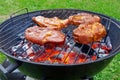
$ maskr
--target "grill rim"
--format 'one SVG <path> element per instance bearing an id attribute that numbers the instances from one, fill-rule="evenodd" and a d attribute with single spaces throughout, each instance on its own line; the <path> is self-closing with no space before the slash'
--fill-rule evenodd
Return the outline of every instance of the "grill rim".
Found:
<path id="1" fill-rule="evenodd" d="M 102 61 L 109 58 L 113 57 L 118 53 L 120 52 L 120 44 L 116 49 L 111 51 L 110 53 L 111 54 L 102 58 L 96 59 L 98 60 L 86 62 L 77 64 L 47 64 L 45 63 L 31 62 L 32 61 L 28 62 L 30 61 L 20 59 L 11 55 L 4 51 L 5 50 L 0 49 L 0 53 L 1 52 L 7 56 L 11 58 L 16 59 L 16 60 L 24 62 L 38 65 L 51 66 L 73 66 L 77 65 L 75 66 L 80 65 L 90 64 Z M 65 11 L 63 10 L 67 11 L 71 11 L 78 12 L 76 11 L 85 12 L 96 14 L 103 17 L 110 19 L 112 23 L 113 22 L 120 30 L 120 25 L 119 24 L 120 22 L 113 18 L 109 16 L 107 16 L 103 14 L 95 12 L 85 10 L 73 9 L 50 9 L 46 10 L 40 10 L 29 12 L 28 13 L 28 14 L 37 13 L 38 12 L 47 11 L 45 12 L 50 11 L 60 11 L 58 10 Z M 10 19 L 14 19 L 18 17 L 19 16 L 26 15 L 27 13 L 24 13 L 25 14 L 21 14 L 13 17 L 6 20 L 2 23 L 0 25 L 1 26 L 10 21 L 12 20 Z M 1 33 L 2 29 L 2 27 L 0 31 Z"/>

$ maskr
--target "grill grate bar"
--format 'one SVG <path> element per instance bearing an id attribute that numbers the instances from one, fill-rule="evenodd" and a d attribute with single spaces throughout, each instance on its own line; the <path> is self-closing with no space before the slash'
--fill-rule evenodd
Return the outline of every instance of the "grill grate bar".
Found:
<path id="1" fill-rule="evenodd" d="M 61 50 L 57 56 L 55 57 L 53 62 L 51 63 L 54 63 L 57 58 L 58 58 L 61 53 L 62 55 L 62 53 L 65 49 L 65 47 L 69 45 L 66 45 L 73 39 L 71 35 L 70 37 L 69 34 L 71 34 L 71 31 L 70 30 L 66 30 L 68 31 L 64 32 L 67 37 L 66 39 L 67 39 L 64 45 L 63 45 Z M 74 26 L 73 25 L 73 27 L 74 27 Z"/>
<path id="2" fill-rule="evenodd" d="M 65 58 L 62 63 L 66 63 L 65 62 L 67 59 L 70 53 L 73 49 L 75 47 L 75 43 L 71 48 L 69 52 L 68 52 L 66 57 Z"/>
<path id="3" fill-rule="evenodd" d="M 55 48 L 52 48 L 52 51 L 50 53 L 46 53 L 48 54 L 45 58 L 46 61 L 47 59 L 47 57 L 48 59 L 53 52 L 54 52 Z M 39 57 L 39 56 L 38 55 L 38 57 Z"/>
<path id="4" fill-rule="evenodd" d="M 12 45 L 8 48 L 4 51 L 7 51 L 11 50 L 12 47 L 21 43 L 22 43 L 22 41 L 18 41 L 18 42 L 13 45 Z"/>
<path id="5" fill-rule="evenodd" d="M 109 20 L 109 22 L 107 26 L 107 33 L 109 34 L 110 27 L 111 23 L 111 20 Z"/>
<path id="6" fill-rule="evenodd" d="M 32 24 L 27 25 L 29 24 L 24 24 L 26 25 L 22 25 L 23 28 L 19 30 L 14 34 L 13 35 L 8 37 L 4 39 L 2 39 L 4 40 L 0 42 L 1 43 L 6 42 L 8 43 L 6 43 L 1 46 L 0 47 L 1 48 L 9 44 L 18 38 L 20 37 L 15 35 L 18 34 L 22 31 L 26 29 L 26 27 L 30 26 Z M 9 40 L 11 41 L 6 41 Z M 14 37 L 16 38 L 13 38 Z"/>
<path id="7" fill-rule="evenodd" d="M 33 51 L 34 51 L 34 53 L 37 53 L 39 50 L 44 48 L 44 46 L 39 46 L 40 45 L 34 44 L 32 43 Z M 30 42 L 31 43 L 31 42 Z"/>
<path id="8" fill-rule="evenodd" d="M 18 45 L 18 44 L 26 42 L 26 40 L 25 40 L 23 35 L 25 34 L 23 33 L 22 33 L 17 37 L 20 37 L 21 41 L 18 41 L 18 42 L 14 44 L 9 46 L 10 47 L 6 49 L 6 51 L 10 50 L 13 46 Z"/>
<path id="9" fill-rule="evenodd" d="M 104 21 L 105 18 L 105 21 L 106 21 L 104 25 L 105 25 L 108 32 L 109 32 L 111 23 L 112 23 L 110 18 L 106 18 L 107 17 L 100 16 L 101 18 L 101 22 Z"/>
<path id="10" fill-rule="evenodd" d="M 30 24 L 29 25 L 31 25 L 33 24 L 32 23 L 31 21 L 26 21 L 26 23 L 20 22 L 17 24 L 11 27 L 10 28 L 10 29 L 4 31 L 0 34 L 4 34 L 6 35 L 1 35 L 0 39 L 1 38 L 3 38 L 7 36 L 15 31 L 17 31 L 21 29 L 21 27 L 25 26 L 27 24 L 28 25 L 28 22 L 29 24 L 30 22 L 32 24 Z M 21 24 L 22 24 L 22 25 L 21 26 Z M 19 26 L 19 27 L 18 28 L 18 26 Z M 14 27 L 14 28 L 13 29 L 13 27 Z"/>
<path id="11" fill-rule="evenodd" d="M 38 57 L 44 53 L 45 49 L 46 48 L 42 48 L 42 50 L 38 50 L 35 54 L 36 54 L 31 61 L 35 61 Z"/>
<path id="12" fill-rule="evenodd" d="M 33 44 L 32 46 L 29 47 L 23 53 L 26 53 L 29 54 L 29 53 L 27 53 L 27 50 L 29 50 L 29 49 L 32 50 L 35 55 L 34 57 L 31 59 L 31 61 L 34 61 L 37 58 L 38 55 L 41 55 L 41 53 L 43 53 L 44 52 L 44 48 L 40 47 L 37 46 L 37 50 L 34 49 L 35 44 Z M 29 55 L 26 56 L 26 59 L 29 59 Z M 42 51 L 39 54 L 38 51 Z M 31 54 L 31 53 L 30 53 Z"/>
<path id="13" fill-rule="evenodd" d="M 85 61 L 87 59 L 88 55 L 90 52 L 90 51 L 92 48 L 93 43 L 90 44 L 90 49 L 89 47 L 87 54 L 86 52 L 87 56 L 85 57 Z M 91 58 L 90 57 L 90 59 L 91 59 Z"/>
<path id="14" fill-rule="evenodd" d="M 60 52 L 54 59 L 53 64 L 55 62 L 56 58 L 58 58 L 61 53 L 62 55 L 62 50 L 63 52 L 65 48 L 72 38 L 69 38 L 69 39 L 63 46 Z"/>
<path id="15" fill-rule="evenodd" d="M 76 56 L 75 60 L 74 60 L 73 64 L 75 64 L 79 56 L 79 53 L 80 55 L 82 51 L 80 50 L 82 49 L 84 45 L 82 43 L 82 45 L 79 50 L 79 52 Z"/>
<path id="16" fill-rule="evenodd" d="M 62 18 L 67 18 L 70 13 L 69 11 L 65 11 L 63 10 L 61 15 L 59 16 Z M 66 12 L 66 14 L 63 13 Z"/>
<path id="17" fill-rule="evenodd" d="M 22 23 L 29 21 L 31 19 L 27 17 L 29 16 L 26 17 L 26 15 L 23 16 L 17 17 L 18 18 L 12 18 L 13 19 L 15 20 L 12 21 L 10 17 L 10 19 L 9 22 L 8 22 L 2 25 L 5 26 L 1 28 L 3 29 L 0 29 L 0 32 L 2 32 L 12 29 L 13 29 L 11 25 L 16 25 L 12 23 L 15 22 L 13 23 L 19 24 L 19 22 L 22 21 L 24 22 Z M 8 26 L 10 26 L 10 28 L 5 28 Z M 16 21 L 20 21 L 18 22 Z M 21 20 L 22 19 L 24 20 Z M 21 25 L 22 25 L 22 24 L 21 23 Z M 1 34 L 2 33 L 0 33 L 0 34 Z"/>
<path id="18" fill-rule="evenodd" d="M 53 16 L 53 14 L 49 14 L 49 15 L 45 13 L 42 14 L 41 12 L 41 16 L 48 16 L 49 17 Z"/>
<path id="19" fill-rule="evenodd" d="M 21 52 L 23 53 L 15 53 L 20 49 L 24 48 L 23 47 L 23 46 L 27 45 L 25 44 L 23 45 L 14 52 L 12 52 L 17 54 L 18 59 L 19 57 L 20 56 L 24 57 L 22 58 L 27 58 L 28 57 L 27 53 L 27 49 L 28 50 L 32 47 L 28 46 L 28 48 L 27 48 L 23 51 Z M 25 57 L 25 55 L 26 55 L 26 56 Z M 18 55 L 18 54 L 19 54 L 19 55 Z"/>
<path id="20" fill-rule="evenodd" d="M 111 19 L 103 17 L 102 16 L 102 20 L 103 18 L 108 20 L 107 21 L 105 25 L 107 30 L 107 34 L 103 40 L 103 42 L 104 43 L 106 44 L 106 40 L 108 36 L 111 25 L 112 21 L 111 23 Z M 102 41 L 100 42 L 101 43 L 102 43 Z"/>

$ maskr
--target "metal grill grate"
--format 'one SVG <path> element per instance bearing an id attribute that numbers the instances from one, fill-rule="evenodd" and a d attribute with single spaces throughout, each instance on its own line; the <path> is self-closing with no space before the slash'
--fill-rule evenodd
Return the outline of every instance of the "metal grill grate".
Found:
<path id="1" fill-rule="evenodd" d="M 8 48 L 8 51 L 10 51 L 9 54 L 10 52 L 12 56 L 13 55 L 18 58 L 24 59 L 29 61 L 33 61 L 33 62 L 38 58 L 43 55 L 45 54 L 43 53 L 48 54 L 44 57 L 47 61 L 47 57 L 48 59 L 54 51 L 59 50 L 59 54 L 57 54 L 54 58 L 52 62 L 52 64 L 58 64 L 58 63 L 57 61 L 56 63 L 57 58 L 58 60 L 60 56 L 64 54 L 61 53 L 65 52 L 68 54 L 63 58 L 65 59 L 60 62 L 59 63 L 60 64 L 65 64 L 66 61 L 70 54 L 73 54 L 70 52 L 75 52 L 76 54 L 74 60 L 75 61 L 71 61 L 73 62 L 69 64 L 76 64 L 78 59 L 79 59 L 79 57 L 80 55 L 84 57 L 83 60 L 85 61 L 81 62 L 78 63 L 81 63 L 89 61 L 87 60 L 91 61 L 95 61 L 91 58 L 94 56 L 96 56 L 96 58 L 100 58 L 99 53 L 102 46 L 101 45 L 96 53 L 92 48 L 92 45 L 95 43 L 88 44 L 90 45 L 79 44 L 74 42 L 71 31 L 72 30 L 76 27 L 72 26 L 71 25 L 68 29 L 70 30 L 64 29 L 63 31 L 66 35 L 67 36 L 66 41 L 66 42 L 62 48 L 58 47 L 57 46 L 51 49 L 51 52 L 45 53 L 46 48 L 45 46 L 41 46 L 28 42 L 30 41 L 25 40 L 24 35 L 25 34 L 22 34 L 18 37 L 21 37 L 21 42 L 19 42 L 15 45 Z M 110 39 L 106 39 L 108 38 L 110 38 L 106 36 L 106 38 L 105 39 L 100 42 L 100 44 L 105 44 L 107 45 L 112 44 L 110 43 L 108 44 L 109 40 Z M 30 50 L 34 51 L 31 53 L 35 53 L 33 54 L 35 55 L 30 58 L 27 52 L 29 52 L 26 50 Z M 50 65 L 50 62 L 46 61 L 39 61 L 42 63 L 49 63 Z M 69 45 L 69 48 L 66 49 L 66 47 L 68 47 Z M 86 53 L 84 54 L 81 53 Z"/>
<path id="2" fill-rule="evenodd" d="M 31 14 L 27 12 L 27 14 L 18 16 L 16 17 L 11 17 L 9 23 L 4 24 L 2 25 L 6 26 L 1 29 L 0 38 L 0 44 L 3 44 L 0 47 L 1 48 L 5 50 L 8 53 L 18 58 L 21 58 L 29 61 L 33 61 L 37 58 L 41 56 L 45 51 L 46 50 L 45 46 L 41 46 L 34 44 L 31 43 L 26 40 L 25 41 L 24 34 L 25 29 L 31 26 L 36 25 L 31 19 L 34 16 L 41 15 L 47 17 L 52 17 L 56 16 L 63 19 L 66 18 L 71 15 L 78 13 L 82 12 L 81 11 L 61 10 L 49 11 L 45 11 L 45 10 L 43 11 L 39 11 L 35 13 Z M 97 60 L 99 58 L 101 58 L 99 54 L 101 49 L 101 47 L 96 51 L 92 49 L 92 47 L 94 43 L 92 43 L 88 45 L 79 44 L 75 43 L 72 37 L 72 33 L 71 33 L 74 28 L 76 28 L 76 27 L 72 25 L 68 25 L 70 26 L 66 28 L 61 31 L 65 33 L 66 37 L 67 36 L 65 45 L 61 48 L 60 48 L 56 46 L 56 47 L 52 49 L 51 53 L 56 50 L 58 50 L 60 51 L 58 55 L 55 56 L 53 61 L 52 64 L 54 64 L 59 57 L 60 56 L 61 56 L 63 52 L 67 52 L 67 54 L 63 61 L 59 63 L 63 65 L 68 58 L 70 54 L 75 51 L 75 53 L 77 53 L 73 62 L 72 63 L 72 64 L 76 64 L 79 56 L 80 55 L 84 56 L 85 61 L 86 60 L 93 61 L 95 60 L 92 60 L 92 56 L 95 55 L 97 56 Z M 101 23 L 105 25 L 108 33 L 109 35 L 109 31 L 111 24 L 111 20 L 108 18 L 101 16 L 100 15 L 101 19 Z M 108 34 L 100 43 L 101 44 L 105 44 L 111 47 L 111 45 L 110 40 Z M 30 49 L 35 53 L 34 57 L 31 58 L 33 59 L 29 59 L 29 56 L 25 54 L 27 54 L 28 49 Z M 50 57 L 50 53 L 47 54 L 46 58 Z M 7 28 L 5 27 L 9 25 L 11 27 Z M 80 54 L 82 53 L 86 53 L 84 55 Z M 70 47 L 66 49 L 67 46 L 69 46 Z M 47 63 L 45 62 L 40 62 L 43 63 Z M 4 34 L 6 35 L 1 35 Z"/>

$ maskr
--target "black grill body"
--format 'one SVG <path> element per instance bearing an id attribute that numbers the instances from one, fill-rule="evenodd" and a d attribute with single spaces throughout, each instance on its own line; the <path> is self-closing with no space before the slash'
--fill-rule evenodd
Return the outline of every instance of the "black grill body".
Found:
<path id="1" fill-rule="evenodd" d="M 88 77 L 88 78 L 93 76 L 105 68 L 111 61 L 118 52 L 120 52 L 120 35 L 119 37 L 120 31 L 120 25 L 119 21 L 116 20 L 107 16 L 101 14 L 88 11 L 71 9 L 57 9 L 55 10 L 44 10 L 31 12 L 19 15 L 11 18 L 0 24 L 0 51 L 8 57 L 14 64 L 18 64 L 19 63 L 19 67 L 20 71 L 29 76 L 40 79 L 42 77 L 47 77 L 52 80 L 77 80 L 83 78 Z M 68 18 L 69 16 L 81 12 L 85 12 L 95 14 L 101 17 L 102 19 L 101 21 L 103 25 L 105 25 L 109 32 L 108 36 L 110 36 L 112 45 L 112 50 L 108 56 L 104 57 L 92 62 L 88 62 L 79 64 L 66 64 L 68 65 L 62 64 L 46 64 L 42 63 L 28 62 L 29 61 L 19 59 L 11 55 L 10 51 L 9 53 L 9 48 L 14 45 L 21 41 L 20 37 L 17 35 L 22 34 L 24 34 L 25 29 L 36 24 L 32 21 L 32 17 L 35 16 L 41 15 L 47 17 L 52 17 L 56 16 L 62 19 Z M 10 70 L 7 72 L 11 72 Z M 18 66 L 18 65 L 16 66 L 17 68 Z M 110 26 L 107 26 L 108 25 Z"/>

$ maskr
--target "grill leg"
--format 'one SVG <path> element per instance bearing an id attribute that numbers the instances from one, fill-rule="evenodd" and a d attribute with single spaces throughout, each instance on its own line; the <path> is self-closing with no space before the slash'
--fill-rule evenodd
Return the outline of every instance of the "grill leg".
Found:
<path id="1" fill-rule="evenodd" d="M 3 67 L 6 68 L 11 64 L 9 60 L 7 59 L 5 59 L 5 60 L 2 64 Z"/>

